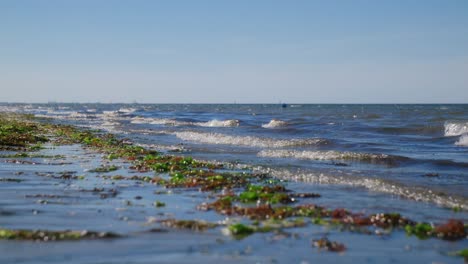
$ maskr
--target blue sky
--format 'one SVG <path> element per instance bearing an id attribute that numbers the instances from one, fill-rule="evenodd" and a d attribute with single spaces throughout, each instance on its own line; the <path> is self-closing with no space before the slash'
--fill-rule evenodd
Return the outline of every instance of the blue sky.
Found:
<path id="1" fill-rule="evenodd" d="M 280 101 L 294 103 L 468 103 L 468 0 L 384 1 L 361 0 L 345 1 L 298 1 L 227 0 L 115 1 L 46 1 L 0 0 L 0 102 L 45 102 L 49 101 L 82 102 L 201 103 L 276 103 Z"/>

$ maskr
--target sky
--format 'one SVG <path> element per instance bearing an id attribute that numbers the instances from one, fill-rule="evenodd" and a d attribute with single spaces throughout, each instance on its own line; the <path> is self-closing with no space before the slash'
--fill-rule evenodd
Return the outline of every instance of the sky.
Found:
<path id="1" fill-rule="evenodd" d="M 352 0 L 282 0 L 182 0 L 152 1 L 85 0 L 73 1 L 51 0 L 0 0 L 0 102 L 91 102 L 114 103 L 118 102 L 159 103 L 444 103 L 468 103 L 468 0 Z"/>

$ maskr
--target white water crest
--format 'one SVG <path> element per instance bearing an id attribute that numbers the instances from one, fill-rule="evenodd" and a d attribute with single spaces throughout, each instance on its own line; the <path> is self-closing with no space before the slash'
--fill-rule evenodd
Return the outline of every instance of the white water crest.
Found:
<path id="1" fill-rule="evenodd" d="M 118 112 L 123 113 L 129 114 L 134 112 L 138 110 L 135 108 L 120 108 L 118 111 Z"/>
<path id="2" fill-rule="evenodd" d="M 455 122 L 448 122 L 448 121 L 444 124 L 445 130 L 445 136 L 457 136 L 468 133 L 468 122 L 461 122 L 463 121 Z"/>
<path id="3" fill-rule="evenodd" d="M 322 173 L 315 173 L 308 171 L 292 171 L 284 169 L 257 168 L 258 172 L 267 173 L 280 179 L 318 184 L 333 185 L 342 185 L 365 188 L 372 191 L 390 194 L 417 201 L 432 203 L 445 207 L 450 208 L 458 207 L 467 210 L 468 208 L 468 202 L 466 199 L 453 197 L 444 193 L 436 192 L 424 187 L 410 186 L 406 186 L 392 182 L 379 179 L 363 177 L 326 175 Z"/>
<path id="4" fill-rule="evenodd" d="M 287 150 L 283 150 L 264 150 L 260 151 L 257 155 L 261 157 L 284 158 L 306 159 L 311 160 L 355 160 L 372 162 L 385 161 L 394 161 L 393 159 L 397 157 L 384 154 L 361 153 L 353 152 L 326 151 L 309 151 Z"/>
<path id="5" fill-rule="evenodd" d="M 239 126 L 240 122 L 241 121 L 233 119 L 231 120 L 217 120 L 216 119 L 206 122 L 194 123 L 194 125 L 206 127 L 235 127 Z"/>
<path id="6" fill-rule="evenodd" d="M 239 126 L 240 122 L 239 120 L 213 120 L 206 122 L 192 122 L 180 121 L 172 119 L 162 118 L 152 118 L 138 117 L 134 117 L 130 120 L 132 124 L 150 124 L 154 125 L 177 126 L 191 126 L 214 127 L 235 127 Z"/>
<path id="7" fill-rule="evenodd" d="M 191 123 L 189 122 L 178 121 L 173 119 L 161 118 L 152 118 L 138 117 L 134 117 L 130 120 L 132 124 L 147 124 L 158 125 L 177 126 L 184 126 L 191 125 Z"/>
<path id="8" fill-rule="evenodd" d="M 272 119 L 269 123 L 265 124 L 262 125 L 263 128 L 273 128 L 284 127 L 288 125 L 288 123 L 287 122 L 275 119 Z"/>
<path id="9" fill-rule="evenodd" d="M 175 132 L 174 135 L 183 140 L 187 141 L 191 141 L 199 143 L 210 144 L 219 144 L 230 145 L 247 146 L 267 148 L 275 148 L 295 146 L 314 145 L 321 144 L 325 144 L 328 142 L 326 140 L 317 138 L 305 139 L 281 139 L 265 138 L 250 136 L 234 136 L 218 133 L 210 133 L 196 132 L 187 131 L 183 132 Z"/>
<path id="10" fill-rule="evenodd" d="M 455 144 L 455 145 L 460 146 L 467 146 L 468 148 L 468 134 L 463 134 Z"/>

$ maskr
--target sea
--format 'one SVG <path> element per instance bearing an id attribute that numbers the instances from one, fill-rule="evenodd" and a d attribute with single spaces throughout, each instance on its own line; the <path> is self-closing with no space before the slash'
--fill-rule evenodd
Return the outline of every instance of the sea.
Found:
<path id="1" fill-rule="evenodd" d="M 222 163 L 237 168 L 247 168 L 257 172 L 266 173 L 280 180 L 287 182 L 296 190 L 306 192 L 318 192 L 323 196 L 316 202 L 329 208 L 344 208 L 364 213 L 387 212 L 397 212 L 416 221 L 440 222 L 452 217 L 468 221 L 468 104 L 135 104 L 67 103 L 25 104 L 1 103 L 0 111 L 34 114 L 39 119 L 112 133 L 133 143 L 168 154 L 192 156 L 196 159 Z"/>

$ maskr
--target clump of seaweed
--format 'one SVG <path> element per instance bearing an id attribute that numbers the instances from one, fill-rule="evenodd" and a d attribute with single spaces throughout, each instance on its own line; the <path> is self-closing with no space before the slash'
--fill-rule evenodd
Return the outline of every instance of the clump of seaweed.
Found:
<path id="1" fill-rule="evenodd" d="M 35 123 L 29 120 L 16 121 L 12 118 L 1 116 L 0 121 L 0 150 L 37 150 L 49 139 L 43 135 L 55 134 L 54 142 L 58 144 L 79 144 L 104 154 L 109 160 L 120 159 L 131 163 L 130 169 L 139 172 L 154 172 L 155 176 L 141 176 L 101 175 L 104 179 L 119 180 L 133 180 L 161 185 L 167 188 L 198 188 L 198 190 L 210 192 L 215 195 L 224 192 L 215 201 L 197 206 L 201 210 L 213 210 L 221 214 L 241 216 L 255 221 L 258 224 L 234 224 L 227 228 L 234 235 L 243 235 L 270 231 L 291 226 L 297 227 L 305 225 L 305 221 L 297 220 L 303 218 L 310 219 L 310 223 L 345 230 L 370 230 L 378 228 L 391 229 L 403 229 L 410 235 L 414 235 L 422 239 L 431 237 L 449 240 L 456 240 L 466 237 L 466 228 L 461 220 L 450 220 L 444 224 L 434 226 L 427 223 L 418 223 L 403 217 L 397 213 L 383 213 L 368 215 L 352 212 L 343 208 L 332 210 L 312 204 L 293 205 L 298 199 L 319 198 L 320 194 L 310 193 L 296 193 L 286 189 L 281 183 L 265 174 L 226 171 L 223 165 L 195 160 L 191 157 L 167 155 L 135 145 L 126 139 L 120 139 L 111 134 L 87 130 L 80 130 L 73 126 Z M 160 222 L 163 226 L 200 231 L 218 226 L 204 221 L 167 219 Z M 338 252 L 345 250 L 344 244 L 332 242 L 325 238 L 313 242 L 320 248 Z M 102 189 L 93 191 L 105 198 L 117 195 L 116 191 L 106 192 Z M 119 169 L 114 165 L 97 168 L 93 172 L 109 172 Z M 81 179 L 85 176 L 77 176 L 70 174 L 62 174 L 59 179 Z M 33 157 L 33 155 L 19 153 L 13 154 L 8 158 L 18 158 Z M 4 236 L 15 234 L 3 231 Z M 162 206 L 161 202 L 156 202 L 155 207 Z"/>
<path id="2" fill-rule="evenodd" d="M 208 222 L 199 220 L 183 220 L 169 219 L 165 219 L 167 220 L 163 220 L 159 221 L 162 225 L 170 228 L 183 229 L 188 229 L 194 231 L 204 231 L 208 229 L 214 228 L 218 226 L 218 224 Z"/>
<path id="3" fill-rule="evenodd" d="M 83 230 L 85 231 L 58 231 L 36 230 L 20 230 L 0 229 L 0 239 L 11 240 L 22 240 L 41 241 L 45 242 L 50 241 L 73 240 L 92 239 L 117 238 L 121 236 L 115 233 L 107 232 L 98 232 Z"/>
<path id="4" fill-rule="evenodd" d="M 90 170 L 90 172 L 103 173 L 108 172 L 115 171 L 119 169 L 119 167 L 115 165 L 111 165 L 107 166 L 103 166 Z"/>
<path id="5" fill-rule="evenodd" d="M 17 115 L 7 114 L 0 114 L 0 149 L 5 150 L 36 150 L 41 148 L 41 144 L 48 141 L 48 138 L 42 135 L 43 131 L 41 128 L 41 126 L 31 121 L 25 119 L 24 117 L 20 120 Z"/>
<path id="6" fill-rule="evenodd" d="M 319 249 L 323 249 L 332 252 L 342 252 L 346 250 L 346 248 L 344 244 L 337 242 L 328 240 L 328 238 L 324 237 L 317 240 L 313 240 L 313 246 L 319 248 Z"/>
<path id="7" fill-rule="evenodd" d="M 467 236 L 467 231 L 466 233 L 465 227 L 462 221 L 458 220 L 451 219 L 446 222 L 446 223 L 436 226 L 433 231 L 437 237 L 447 240 L 455 240 L 459 239 L 464 238 Z"/>

